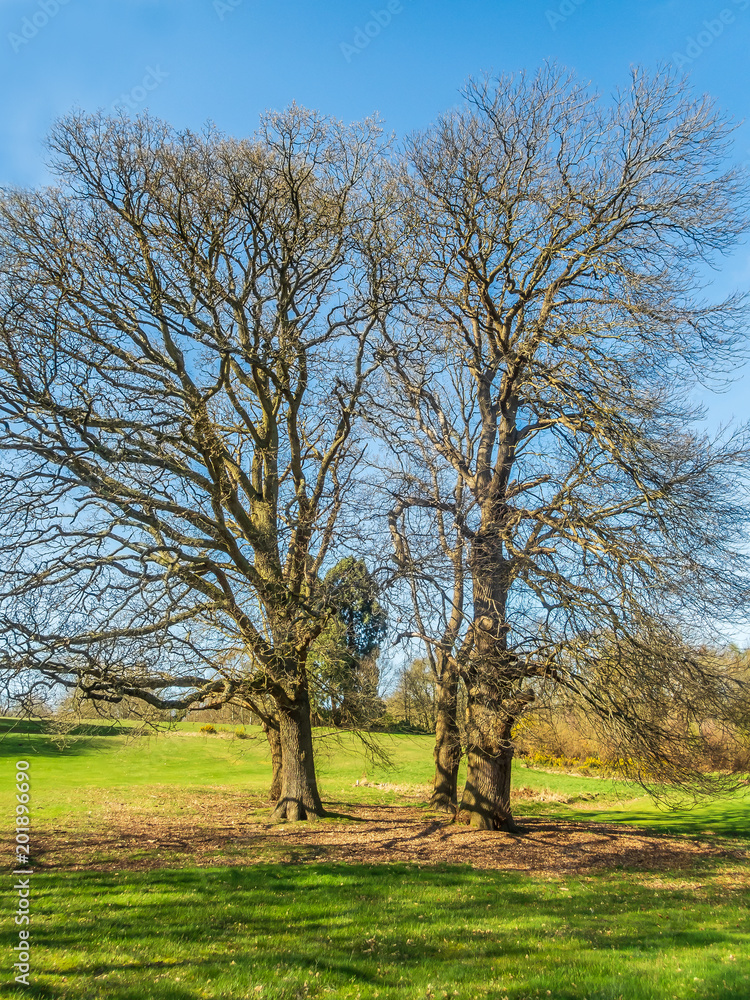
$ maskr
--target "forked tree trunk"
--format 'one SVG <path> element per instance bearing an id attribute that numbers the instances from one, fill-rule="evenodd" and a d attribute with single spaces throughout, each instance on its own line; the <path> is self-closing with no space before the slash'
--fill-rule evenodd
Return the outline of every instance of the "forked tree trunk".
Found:
<path id="1" fill-rule="evenodd" d="M 436 736 L 434 750 L 435 772 L 431 804 L 434 808 L 449 811 L 455 808 L 457 801 L 457 779 L 461 753 L 460 738 L 457 715 L 458 676 L 446 665 L 437 684 Z"/>
<path id="2" fill-rule="evenodd" d="M 519 830 L 513 819 L 510 800 L 511 778 L 511 767 L 514 750 L 511 740 L 511 729 L 513 722 L 501 705 L 493 704 L 474 688 L 469 693 L 467 712 L 468 766 L 466 783 L 457 817 L 457 821 L 481 830 L 504 830 L 514 832 Z"/>
<path id="3" fill-rule="evenodd" d="M 272 814 L 271 819 L 294 821 L 307 819 L 314 820 L 325 815 L 317 787 L 313 755 L 312 733 L 309 702 L 306 693 L 302 693 L 293 703 L 278 707 L 279 731 L 282 756 L 281 777 L 281 791 L 277 805 Z"/>
<path id="4" fill-rule="evenodd" d="M 277 803 L 281 796 L 282 786 L 282 751 L 280 733 L 278 728 L 271 724 L 263 722 L 263 728 L 265 733 L 270 747 L 272 767 L 272 776 L 271 785 L 269 793 L 269 800 L 275 803 Z"/>

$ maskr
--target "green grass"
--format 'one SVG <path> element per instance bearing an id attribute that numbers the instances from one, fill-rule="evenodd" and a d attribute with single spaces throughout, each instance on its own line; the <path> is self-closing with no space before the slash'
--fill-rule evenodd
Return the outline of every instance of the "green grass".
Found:
<path id="1" fill-rule="evenodd" d="M 184 788 L 241 787 L 259 795 L 267 790 L 270 779 L 270 760 L 267 744 L 259 727 L 244 727 L 252 739 L 233 739 L 231 726 L 214 735 L 199 734 L 199 724 L 181 724 L 171 730 L 135 736 L 129 728 L 98 726 L 65 737 L 47 735 L 39 724 L 17 725 L 16 720 L 0 719 L 0 758 L 12 763 L 20 757 L 30 760 L 37 799 L 58 798 L 67 803 L 70 793 L 87 789 L 134 789 L 138 786 L 178 784 Z M 433 775 L 432 736 L 382 734 L 378 739 L 392 766 L 367 759 L 356 736 L 317 731 L 315 745 L 319 784 L 324 797 L 340 798 L 344 794 L 350 802 L 383 802 L 400 801 L 398 794 L 373 786 L 379 783 L 391 785 L 430 785 Z M 565 774 L 536 771 L 515 763 L 516 785 L 548 790 L 563 796 L 606 801 L 635 794 L 635 786 L 615 786 L 611 781 Z M 11 792 L 7 786 L 0 788 L 0 805 Z M 371 786 L 355 785 L 365 778 Z"/>
<path id="2" fill-rule="evenodd" d="M 694 877 L 668 889 L 641 874 L 636 880 L 626 874 L 570 880 L 532 878 L 455 866 L 423 869 L 405 865 L 363 866 L 322 864 L 178 870 L 120 875 L 72 873 L 34 878 L 34 996 L 53 998 L 132 1000 L 192 1000 L 198 998 L 400 997 L 572 998 L 593 1000 L 742 997 L 750 995 L 747 918 L 736 893 L 703 889 Z M 30 995 L 5 985 L 1 996 Z"/>
<path id="3" fill-rule="evenodd" d="M 20 989 L 6 975 L 0 996 L 95 1000 L 172 1000 L 329 997 L 430 998 L 641 1000 L 750 998 L 748 895 L 735 886 L 742 864 L 730 859 L 693 860 L 691 868 L 665 873 L 636 870 L 565 879 L 449 866 L 310 864 L 257 864 L 241 867 L 190 867 L 176 854 L 150 860 L 154 870 L 121 872 L 39 871 L 33 875 L 32 987 Z M 122 730 L 96 726 L 61 740 L 39 726 L 0 719 L 1 807 L 14 806 L 14 761 L 29 759 L 32 791 L 32 830 L 66 828 L 66 836 L 108 824 L 114 803 L 137 816 L 175 817 L 180 810 L 201 809 L 209 795 L 263 794 L 270 778 L 266 742 L 199 735 L 197 724 L 139 740 Z M 585 821 L 630 823 L 680 837 L 711 836 L 737 848 L 745 846 L 750 826 L 750 789 L 726 800 L 701 803 L 695 810 L 660 811 L 633 786 L 614 785 L 610 780 L 532 770 L 518 764 L 514 786 L 543 792 L 550 801 L 517 800 L 516 814 Z M 431 737 L 395 736 L 383 740 L 396 766 L 390 769 L 367 761 L 351 735 L 338 744 L 319 733 L 317 759 L 323 796 L 335 808 L 351 803 L 410 803 L 432 776 Z M 3 933 L 6 957 L 17 936 L 10 922 Z M 273 848 L 255 855 L 272 861 Z M 227 855 L 228 866 L 244 859 Z"/>
<path id="4" fill-rule="evenodd" d="M 106 819 L 107 802 L 114 796 L 124 805 L 159 796 L 172 787 L 201 794 L 224 789 L 245 791 L 257 797 L 266 794 L 270 778 L 270 761 L 267 744 L 259 727 L 244 727 L 251 739 L 235 739 L 232 726 L 222 727 L 218 735 L 202 735 L 199 723 L 183 723 L 169 730 L 136 736 L 130 726 L 90 725 L 64 736 L 47 733 L 43 724 L 0 718 L 0 757 L 11 770 L 17 758 L 30 760 L 36 818 L 52 821 L 80 813 Z M 537 770 L 515 761 L 513 787 L 544 795 L 549 801 L 530 801 L 527 794 L 515 800 L 515 814 L 581 821 L 622 822 L 674 834 L 750 838 L 750 787 L 728 799 L 701 802 L 693 808 L 667 809 L 653 803 L 638 786 L 603 778 Z M 384 735 L 379 740 L 392 766 L 368 759 L 355 736 L 317 731 L 316 760 L 321 795 L 337 808 L 346 803 L 398 804 L 412 785 L 412 805 L 433 779 L 432 736 Z M 15 801 L 12 781 L 0 782 L 0 808 L 9 809 Z"/>
<path id="5" fill-rule="evenodd" d="M 706 836 L 750 840 L 750 788 L 745 788 L 730 797 L 702 802 L 679 808 L 668 808 L 653 802 L 642 795 L 626 803 L 611 805 L 605 809 L 588 808 L 582 809 L 563 805 L 544 807 L 543 814 L 549 817 L 567 820 L 615 823 L 623 823 L 673 835 Z M 534 809 L 524 810 L 532 814 Z"/>

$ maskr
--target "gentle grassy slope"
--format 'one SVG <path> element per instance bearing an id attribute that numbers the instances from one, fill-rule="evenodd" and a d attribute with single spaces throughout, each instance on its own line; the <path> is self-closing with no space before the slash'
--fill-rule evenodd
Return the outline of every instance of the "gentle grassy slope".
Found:
<path id="1" fill-rule="evenodd" d="M 33 987 L 19 991 L 5 974 L 0 996 L 77 1000 L 171 1000 L 332 997 L 371 998 L 571 998 L 597 1000 L 679 1000 L 750 997 L 748 900 L 736 887 L 740 863 L 714 860 L 668 874 L 626 871 L 585 878 L 534 877 L 462 867 L 371 866 L 322 863 L 216 868 L 182 867 L 179 850 L 166 858 L 153 857 L 154 871 L 36 873 L 33 877 Z M 270 774 L 266 742 L 197 734 L 195 725 L 140 740 L 102 726 L 62 741 L 35 728 L 0 719 L 0 755 L 6 780 L 0 783 L 0 805 L 7 810 L 14 804 L 14 763 L 21 757 L 31 761 L 32 831 L 63 829 L 68 839 L 109 823 L 115 805 L 133 820 L 158 814 L 161 821 L 221 801 L 222 794 L 265 793 Z M 635 824 L 684 835 L 713 833 L 730 844 L 750 831 L 750 788 L 726 801 L 703 803 L 694 811 L 661 812 L 633 788 L 594 778 L 536 771 L 518 764 L 514 787 L 544 792 L 548 802 L 519 797 L 516 814 Z M 370 764 L 351 735 L 338 744 L 321 733 L 316 749 L 323 796 L 335 809 L 350 803 L 397 803 L 427 787 L 432 775 L 431 737 L 397 736 L 383 738 L 395 767 Z M 16 930 L 6 923 L 4 945 L 7 956 Z M 387 787 L 354 785 L 360 779 Z"/>
<path id="2" fill-rule="evenodd" d="M 216 735 L 201 735 L 198 724 L 182 724 L 170 730 L 137 736 L 128 726 L 89 726 L 84 731 L 62 736 L 46 733 L 41 725 L 0 718 L 0 757 L 10 772 L 18 758 L 30 761 L 34 812 L 38 820 L 53 821 L 101 813 L 113 795 L 125 805 L 175 787 L 203 792 L 231 789 L 263 796 L 271 779 L 268 746 L 259 727 L 246 727 L 248 739 L 236 739 L 230 727 Z M 690 809 L 665 809 L 651 802 L 637 786 L 602 778 L 536 770 L 514 762 L 515 812 L 519 815 L 633 824 L 672 834 L 705 835 L 750 838 L 750 787 L 730 799 L 702 802 Z M 424 796 L 432 779 L 432 736 L 380 735 L 380 744 L 391 765 L 369 759 L 355 736 L 318 731 L 315 744 L 320 791 L 335 809 L 345 803 L 398 803 L 410 792 L 412 798 Z M 15 801 L 11 779 L 0 784 L 0 807 L 9 809 Z M 550 801 L 530 801 L 529 796 L 541 794 Z"/>
<path id="3" fill-rule="evenodd" d="M 197 724 L 179 726 L 171 730 L 137 737 L 117 727 L 92 726 L 88 735 L 47 736 L 38 726 L 18 726 L 14 720 L 0 720 L 0 758 L 12 763 L 22 757 L 31 762 L 37 805 L 49 795 L 66 799 L 66 793 L 91 788 L 122 788 L 161 784 L 185 787 L 242 787 L 253 793 L 266 792 L 270 779 L 270 759 L 266 742 L 259 727 L 245 727 L 250 739 L 235 739 L 230 730 L 207 736 L 199 733 Z M 351 734 L 332 734 L 316 730 L 316 758 L 321 794 L 338 798 L 344 793 L 350 801 L 397 801 L 392 790 L 355 784 L 365 779 L 372 784 L 429 786 L 433 775 L 432 749 L 434 740 L 431 736 L 385 735 L 377 737 L 392 766 L 366 759 L 361 742 Z M 634 786 L 615 786 L 608 780 L 532 770 L 516 763 L 516 786 L 548 790 L 562 797 L 611 800 L 635 792 Z M 12 792 L 7 786 L 0 788 L 0 800 Z"/>
<path id="4" fill-rule="evenodd" d="M 267 791 L 270 775 L 270 757 L 260 728 L 246 727 L 251 739 L 234 739 L 230 727 L 218 735 L 200 735 L 198 724 L 182 724 L 172 730 L 135 737 L 129 727 L 90 726 L 83 735 L 50 736 L 37 724 L 23 724 L 0 718 L 0 757 L 11 769 L 18 758 L 30 760 L 36 816 L 51 820 L 79 811 L 98 810 L 99 792 L 107 790 L 125 802 L 141 800 L 147 788 L 153 792 L 164 786 L 206 790 L 234 787 L 259 796 Z M 531 802 L 525 795 L 517 799 L 515 809 L 518 815 L 544 815 L 552 818 L 630 823 L 672 833 L 696 834 L 708 831 L 721 836 L 750 837 L 750 788 L 730 800 L 702 803 L 693 809 L 666 810 L 655 805 L 635 786 L 604 779 L 536 770 L 514 763 L 514 789 L 548 793 L 552 802 Z M 391 767 L 366 759 L 361 743 L 353 736 L 320 732 L 315 742 L 321 794 L 334 803 L 398 803 L 407 786 L 428 786 L 433 776 L 431 736 L 386 735 L 379 738 L 383 749 L 393 762 Z M 9 808 L 14 801 L 11 781 L 0 785 L 0 807 Z"/>
<path id="5" fill-rule="evenodd" d="M 706 802 L 702 801 L 690 807 L 669 809 L 660 806 L 642 796 L 631 801 L 604 809 L 587 808 L 583 809 L 566 806 L 544 806 L 543 813 L 547 817 L 568 820 L 622 823 L 657 830 L 661 833 L 679 835 L 698 835 L 726 837 L 742 840 L 750 840 L 750 787 L 730 797 Z M 519 804 L 518 811 L 532 813 L 532 809 L 527 810 Z"/>
<path id="6" fill-rule="evenodd" d="M 183 724 L 167 732 L 136 737 L 126 729 L 92 725 L 88 735 L 49 736 L 36 725 L 20 725 L 14 720 L 0 719 L 0 756 L 10 770 L 18 758 L 30 761 L 36 814 L 51 819 L 78 810 L 97 809 L 98 791 L 117 793 L 123 802 L 139 800 L 146 790 L 166 786 L 206 790 L 234 787 L 259 796 L 267 791 L 270 778 L 270 757 L 260 728 L 246 727 L 251 739 L 234 739 L 230 727 L 218 735 L 200 735 L 198 724 Z M 664 810 L 653 804 L 637 786 L 594 777 L 539 771 L 514 762 L 514 789 L 548 793 L 553 801 L 539 803 L 520 796 L 514 805 L 517 814 L 630 823 L 676 833 L 712 833 L 735 837 L 750 837 L 750 788 L 730 800 L 702 803 L 690 810 Z M 398 803 L 407 786 L 429 786 L 433 773 L 431 736 L 387 735 L 379 737 L 383 750 L 391 758 L 392 767 L 366 759 L 361 743 L 352 734 L 327 734 L 321 730 L 316 737 L 317 768 L 322 795 L 332 803 Z M 0 807 L 7 808 L 14 802 L 12 781 L 0 783 Z M 356 785 L 365 778 L 370 785 Z"/>

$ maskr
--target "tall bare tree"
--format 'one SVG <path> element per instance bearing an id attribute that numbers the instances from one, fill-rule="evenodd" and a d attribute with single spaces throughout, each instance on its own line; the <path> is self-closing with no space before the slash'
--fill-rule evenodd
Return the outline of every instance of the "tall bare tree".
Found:
<path id="1" fill-rule="evenodd" d="M 442 468 L 438 456 L 429 453 L 418 439 L 414 442 L 410 421 L 404 418 L 401 405 L 395 400 L 381 429 L 405 466 L 400 476 L 394 476 L 390 483 L 395 502 L 389 514 L 389 525 L 396 564 L 411 598 L 411 624 L 405 635 L 423 644 L 435 687 L 435 745 L 433 753 L 435 765 L 431 803 L 436 809 L 449 810 L 457 804 L 457 781 L 462 749 L 458 713 L 458 693 L 462 663 L 466 664 L 473 633 L 466 626 L 466 543 L 460 526 L 466 515 L 466 490 L 461 475 Z"/>
<path id="2" fill-rule="evenodd" d="M 347 494 L 358 453 L 351 431 L 358 398 L 372 367 L 371 336 L 382 320 L 388 236 L 383 206 L 388 204 L 380 131 L 372 121 L 349 127 L 295 107 L 264 118 L 258 133 L 247 141 L 174 130 L 157 120 L 77 115 L 61 121 L 49 139 L 59 187 L 3 193 L 0 203 L 0 410 L 3 421 L 3 660 L 16 688 L 39 677 L 78 685 L 91 697 L 142 696 L 166 708 L 270 694 L 276 707 L 283 761 L 277 818 L 312 818 L 323 813 L 314 770 L 306 662 L 309 649 L 332 613 L 318 582 L 345 530 Z M 222 648 L 244 654 L 219 658 Z"/>
<path id="3" fill-rule="evenodd" d="M 409 142 L 403 201 L 414 287 L 400 333 L 392 338 L 389 378 L 406 400 L 425 447 L 453 469 L 474 502 L 452 510 L 465 540 L 472 588 L 471 649 L 463 674 L 467 689 L 468 776 L 458 818 L 481 828 L 512 827 L 510 792 L 513 726 L 546 683 L 567 686 L 629 746 L 634 777 L 690 782 L 695 713 L 722 710 L 722 681 L 691 652 L 708 624 L 736 615 L 747 591 L 747 562 L 741 548 L 748 515 L 741 488 L 748 452 L 744 437 L 711 443 L 695 426 L 689 388 L 734 364 L 745 330 L 744 300 L 736 296 L 717 303 L 704 299 L 705 267 L 734 245 L 747 225 L 747 198 L 741 174 L 723 167 L 732 129 L 706 98 L 693 98 L 683 81 L 635 72 L 629 88 L 605 102 L 565 74 L 549 66 L 534 76 L 472 82 L 464 105 Z"/>

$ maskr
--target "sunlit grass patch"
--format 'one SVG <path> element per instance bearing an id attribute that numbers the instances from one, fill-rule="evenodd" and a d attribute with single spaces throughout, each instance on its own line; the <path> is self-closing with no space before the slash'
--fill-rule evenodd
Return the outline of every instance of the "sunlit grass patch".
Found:
<path id="1" fill-rule="evenodd" d="M 545 879 L 452 866 L 425 868 L 409 865 L 349 866 L 340 863 L 201 869 L 139 873 L 37 875 L 35 882 L 35 980 L 41 996 L 65 998 L 209 998 L 395 997 L 568 998 L 686 998 L 745 997 L 750 994 L 749 932 L 741 893 L 718 892 L 686 876 L 676 888 L 645 884 L 624 874 L 567 879 Z"/>
<path id="2" fill-rule="evenodd" d="M 704 859 L 693 855 L 676 871 L 626 870 L 582 877 L 538 876 L 443 865 L 329 863 L 324 846 L 264 837 L 262 829 L 233 831 L 268 818 L 269 753 L 262 738 L 238 740 L 229 733 L 202 735 L 190 728 L 138 739 L 117 730 L 84 732 L 62 743 L 34 726 L 7 734 L 0 744 L 6 762 L 28 757 L 32 787 L 32 841 L 43 834 L 54 848 L 55 873 L 39 869 L 33 882 L 34 987 L 20 992 L 6 980 L 0 995 L 85 1000 L 171 1000 L 328 997 L 429 998 L 640 1000 L 749 997 L 747 899 L 736 887 L 744 873 L 732 850 Z M 730 799 L 704 802 L 692 811 L 662 812 L 634 788 L 598 778 L 537 770 L 516 764 L 517 814 L 602 823 L 622 822 L 684 837 L 742 842 L 750 826 L 750 792 L 747 788 Z M 428 789 L 432 769 L 430 736 L 388 736 L 393 768 L 366 759 L 351 735 L 332 753 L 327 737 L 318 743 L 321 784 L 331 815 L 322 826 L 356 825 L 353 805 L 416 805 Z M 85 837 L 87 871 L 62 871 Z M 191 838 L 204 838 L 203 868 L 190 859 Z M 0 790 L 11 803 L 13 785 Z"/>

